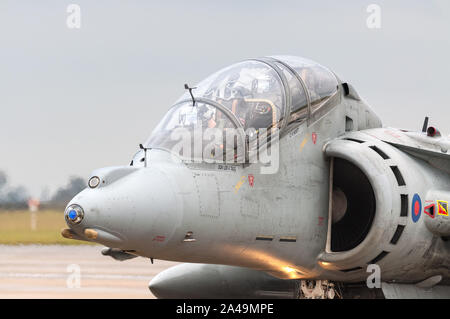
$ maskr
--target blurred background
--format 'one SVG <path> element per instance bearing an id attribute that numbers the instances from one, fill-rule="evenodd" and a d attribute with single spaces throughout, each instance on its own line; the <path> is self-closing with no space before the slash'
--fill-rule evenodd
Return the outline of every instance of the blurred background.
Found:
<path id="1" fill-rule="evenodd" d="M 61 229 L 65 228 L 65 222 L 63 216 L 64 209 L 68 202 L 78 193 L 86 187 L 86 182 L 82 177 L 71 176 L 66 185 L 59 187 L 52 193 L 49 192 L 48 188 L 44 188 L 38 197 L 31 195 L 25 186 L 15 186 L 11 185 L 8 177 L 4 171 L 0 171 L 0 244 L 80 244 L 80 242 L 64 239 L 60 234 Z"/>
<path id="2" fill-rule="evenodd" d="M 62 1 L 0 0 L 0 211 L 8 211 L 0 214 L 0 243 L 14 242 L 9 232 L 34 225 L 37 232 L 46 225 L 63 226 L 62 209 L 71 197 L 83 188 L 91 170 L 101 167 L 128 164 L 140 144 L 144 142 L 169 107 L 184 91 L 184 82 L 192 85 L 224 66 L 247 58 L 279 54 L 295 55 L 310 58 L 330 68 L 342 79 L 352 84 L 381 117 L 385 126 L 416 130 L 421 128 L 424 116 L 430 116 L 432 124 L 448 135 L 450 54 L 450 4 L 447 0 L 349 1 L 238 1 L 234 0 L 215 2 L 203 0 L 166 2 L 137 0 Z M 26 221 L 30 198 L 38 207 L 38 216 L 55 214 L 55 220 L 37 218 L 37 224 Z M 369 28 L 372 3 L 379 7 L 379 28 Z M 79 7 L 79 28 L 69 26 L 73 12 L 72 3 Z M 22 221 L 16 226 L 12 221 L 13 216 Z"/>

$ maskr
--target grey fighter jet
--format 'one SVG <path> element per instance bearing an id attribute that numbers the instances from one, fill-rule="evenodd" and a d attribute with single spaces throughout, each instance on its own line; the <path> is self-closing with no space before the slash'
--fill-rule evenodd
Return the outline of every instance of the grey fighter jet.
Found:
<path id="1" fill-rule="evenodd" d="M 150 289 L 158 298 L 338 298 L 342 297 L 431 298 L 450 298 L 450 221 L 448 204 L 450 200 L 450 140 L 425 122 L 421 131 L 416 132 L 383 127 L 380 119 L 349 83 L 344 82 L 328 69 L 308 59 L 289 56 L 275 56 L 248 60 L 226 67 L 193 87 L 185 86 L 186 92 L 172 107 L 127 166 L 102 168 L 93 172 L 86 188 L 68 204 L 64 215 L 69 228 L 62 230 L 63 237 L 96 242 L 106 246 L 102 254 L 121 260 L 142 256 L 148 258 L 184 262 L 157 275 L 149 284 Z"/>

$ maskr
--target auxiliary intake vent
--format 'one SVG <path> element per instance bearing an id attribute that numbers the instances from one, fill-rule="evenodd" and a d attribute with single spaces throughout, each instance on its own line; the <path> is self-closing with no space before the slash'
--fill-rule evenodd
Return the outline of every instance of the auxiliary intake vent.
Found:
<path id="1" fill-rule="evenodd" d="M 383 250 L 380 254 L 371 261 L 370 262 L 369 264 L 375 264 L 385 257 L 389 252 L 384 251 Z"/>
<path id="2" fill-rule="evenodd" d="M 384 160 L 390 159 L 389 158 L 389 156 L 388 156 L 381 150 L 376 146 L 370 146 L 370 148 L 380 155 Z"/>
<path id="3" fill-rule="evenodd" d="M 365 142 L 357 139 L 351 138 L 345 138 L 345 140 L 346 140 L 358 143 L 363 143 Z"/>
<path id="4" fill-rule="evenodd" d="M 361 267 L 356 267 L 348 269 L 341 270 L 339 271 L 343 272 L 347 273 L 345 272 L 350 272 L 358 270 L 360 270 L 363 268 Z"/>
<path id="5" fill-rule="evenodd" d="M 406 184 L 400 171 L 397 166 L 391 166 L 391 168 L 397 180 L 399 186 L 405 186 Z"/>
<path id="6" fill-rule="evenodd" d="M 408 195 L 404 194 L 401 194 L 401 209 L 400 216 L 403 217 L 407 217 L 408 215 Z"/>
<path id="7" fill-rule="evenodd" d="M 395 245 L 398 241 L 402 234 L 404 230 L 405 226 L 401 225 L 398 225 L 396 230 L 390 242 L 390 243 Z"/>

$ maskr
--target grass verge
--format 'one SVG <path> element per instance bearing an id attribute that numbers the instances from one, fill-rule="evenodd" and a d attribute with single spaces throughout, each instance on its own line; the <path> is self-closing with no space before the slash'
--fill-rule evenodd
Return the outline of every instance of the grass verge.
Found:
<path id="1" fill-rule="evenodd" d="M 9 245 L 14 244 L 54 244 L 71 245 L 88 244 L 92 245 L 93 243 L 68 239 L 61 236 L 61 230 L 68 227 L 67 226 L 64 219 L 64 215 L 62 211 L 50 210 L 43 210 L 35 213 L 35 229 L 32 229 L 33 222 L 31 213 L 28 211 L 0 211 L 0 244 L 5 244 Z"/>

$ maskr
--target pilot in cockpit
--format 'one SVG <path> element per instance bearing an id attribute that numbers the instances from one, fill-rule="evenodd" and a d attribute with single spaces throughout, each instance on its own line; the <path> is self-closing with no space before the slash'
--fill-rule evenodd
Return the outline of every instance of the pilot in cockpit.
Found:
<path id="1" fill-rule="evenodd" d="M 217 127 L 216 116 L 217 113 L 215 108 L 205 104 L 199 107 L 198 114 L 202 122 L 202 127 L 205 128 L 213 128 Z"/>
<path id="2" fill-rule="evenodd" d="M 245 129 L 252 128 L 257 129 L 269 127 L 273 121 L 273 111 L 271 105 L 263 101 L 256 98 L 258 95 L 258 79 L 253 79 L 251 87 L 251 90 L 237 83 L 234 86 L 231 91 L 231 110 L 243 125 Z"/>
<path id="3" fill-rule="evenodd" d="M 246 118 L 249 110 L 249 106 L 246 100 L 252 98 L 253 92 L 246 88 L 242 86 L 237 86 L 233 88 L 232 93 L 231 101 L 232 101 L 231 109 L 232 113 L 236 116 L 243 126 L 247 125 L 246 124 Z"/>
<path id="4" fill-rule="evenodd" d="M 252 128 L 258 130 L 262 128 L 269 128 L 273 123 L 273 112 L 272 107 L 270 104 L 263 102 L 255 102 L 257 103 L 252 103 L 252 105 L 249 109 L 246 120 L 246 128 Z"/>
<path id="5" fill-rule="evenodd" d="M 272 83 L 273 79 L 261 79 L 255 78 L 248 82 L 248 79 L 242 79 L 239 73 L 235 73 L 226 79 L 222 79 L 222 85 L 214 85 L 210 91 L 205 93 L 204 97 L 216 101 L 226 107 L 236 116 L 237 120 L 241 123 L 245 130 L 249 128 L 258 129 L 271 127 L 276 121 L 276 107 L 272 100 L 267 98 L 263 99 L 259 97 L 264 93 L 265 97 L 273 91 L 278 93 L 278 88 L 276 88 L 276 82 Z M 211 118 L 208 112 L 202 112 L 208 119 L 208 124 L 203 127 L 214 127 L 223 128 L 223 125 L 220 125 L 220 120 L 224 115 L 220 112 L 216 111 Z"/>

